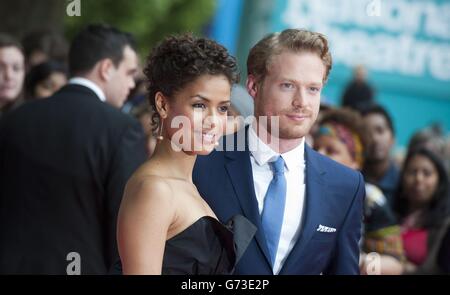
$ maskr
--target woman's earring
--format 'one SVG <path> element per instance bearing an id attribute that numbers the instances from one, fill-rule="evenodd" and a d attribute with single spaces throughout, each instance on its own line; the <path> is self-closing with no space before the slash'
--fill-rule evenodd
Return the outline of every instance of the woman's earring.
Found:
<path id="1" fill-rule="evenodd" d="M 162 132 L 163 128 L 163 121 L 161 117 L 161 124 L 159 132 L 159 135 L 157 136 L 157 140 L 161 140 L 159 141 L 163 140 Z"/>

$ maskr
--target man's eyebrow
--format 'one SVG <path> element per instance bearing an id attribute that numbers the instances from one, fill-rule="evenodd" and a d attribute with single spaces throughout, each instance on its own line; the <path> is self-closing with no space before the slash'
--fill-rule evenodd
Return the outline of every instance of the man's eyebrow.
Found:
<path id="1" fill-rule="evenodd" d="M 308 81 L 304 83 L 294 78 L 284 77 L 282 77 L 281 80 L 289 81 L 295 84 L 302 84 L 306 85 L 321 86 L 319 87 L 323 86 L 323 82 L 321 81 Z"/>
<path id="2" fill-rule="evenodd" d="M 319 87 L 322 87 L 323 85 L 323 83 L 319 82 L 310 82 L 312 83 L 308 83 L 308 85 Z"/>

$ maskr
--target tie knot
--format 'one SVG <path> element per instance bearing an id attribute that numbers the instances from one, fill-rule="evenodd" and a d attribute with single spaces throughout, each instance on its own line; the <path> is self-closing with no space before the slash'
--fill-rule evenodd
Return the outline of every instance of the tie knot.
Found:
<path id="1" fill-rule="evenodd" d="M 271 162 L 271 164 L 273 171 L 275 175 L 279 174 L 283 174 L 284 172 L 284 159 L 280 156 L 279 156 L 276 161 Z"/>

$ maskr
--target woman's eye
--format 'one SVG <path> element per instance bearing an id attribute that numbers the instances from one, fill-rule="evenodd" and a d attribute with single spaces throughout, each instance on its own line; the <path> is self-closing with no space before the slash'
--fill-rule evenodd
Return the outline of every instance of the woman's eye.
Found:
<path id="1" fill-rule="evenodd" d="M 423 170 L 423 173 L 425 177 L 427 177 L 431 176 L 432 172 L 428 170 Z"/>
<path id="2" fill-rule="evenodd" d="M 206 108 L 205 104 L 201 103 L 196 103 L 191 106 L 194 106 L 192 107 L 196 109 L 198 108 L 204 110 L 202 109 L 206 109 Z"/>
<path id="3" fill-rule="evenodd" d="M 229 108 L 229 106 L 225 106 L 227 105 L 223 106 L 220 106 L 219 109 L 220 112 L 224 113 L 228 112 Z"/>

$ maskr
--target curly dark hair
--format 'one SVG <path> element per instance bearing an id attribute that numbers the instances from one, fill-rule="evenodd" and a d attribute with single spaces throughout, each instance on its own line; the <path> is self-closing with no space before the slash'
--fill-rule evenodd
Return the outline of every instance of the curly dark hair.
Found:
<path id="1" fill-rule="evenodd" d="M 148 58 L 144 73 L 147 77 L 149 96 L 148 96 L 150 105 L 154 112 L 152 116 L 152 123 L 154 130 L 158 129 L 160 117 L 156 110 L 155 99 L 156 92 L 161 92 L 166 96 L 171 97 L 187 85 L 203 75 L 224 75 L 232 85 L 239 82 L 239 75 L 237 67 L 236 59 L 230 55 L 225 47 L 210 39 L 196 37 L 189 33 L 181 35 L 173 35 L 166 38 L 155 47 Z"/>

